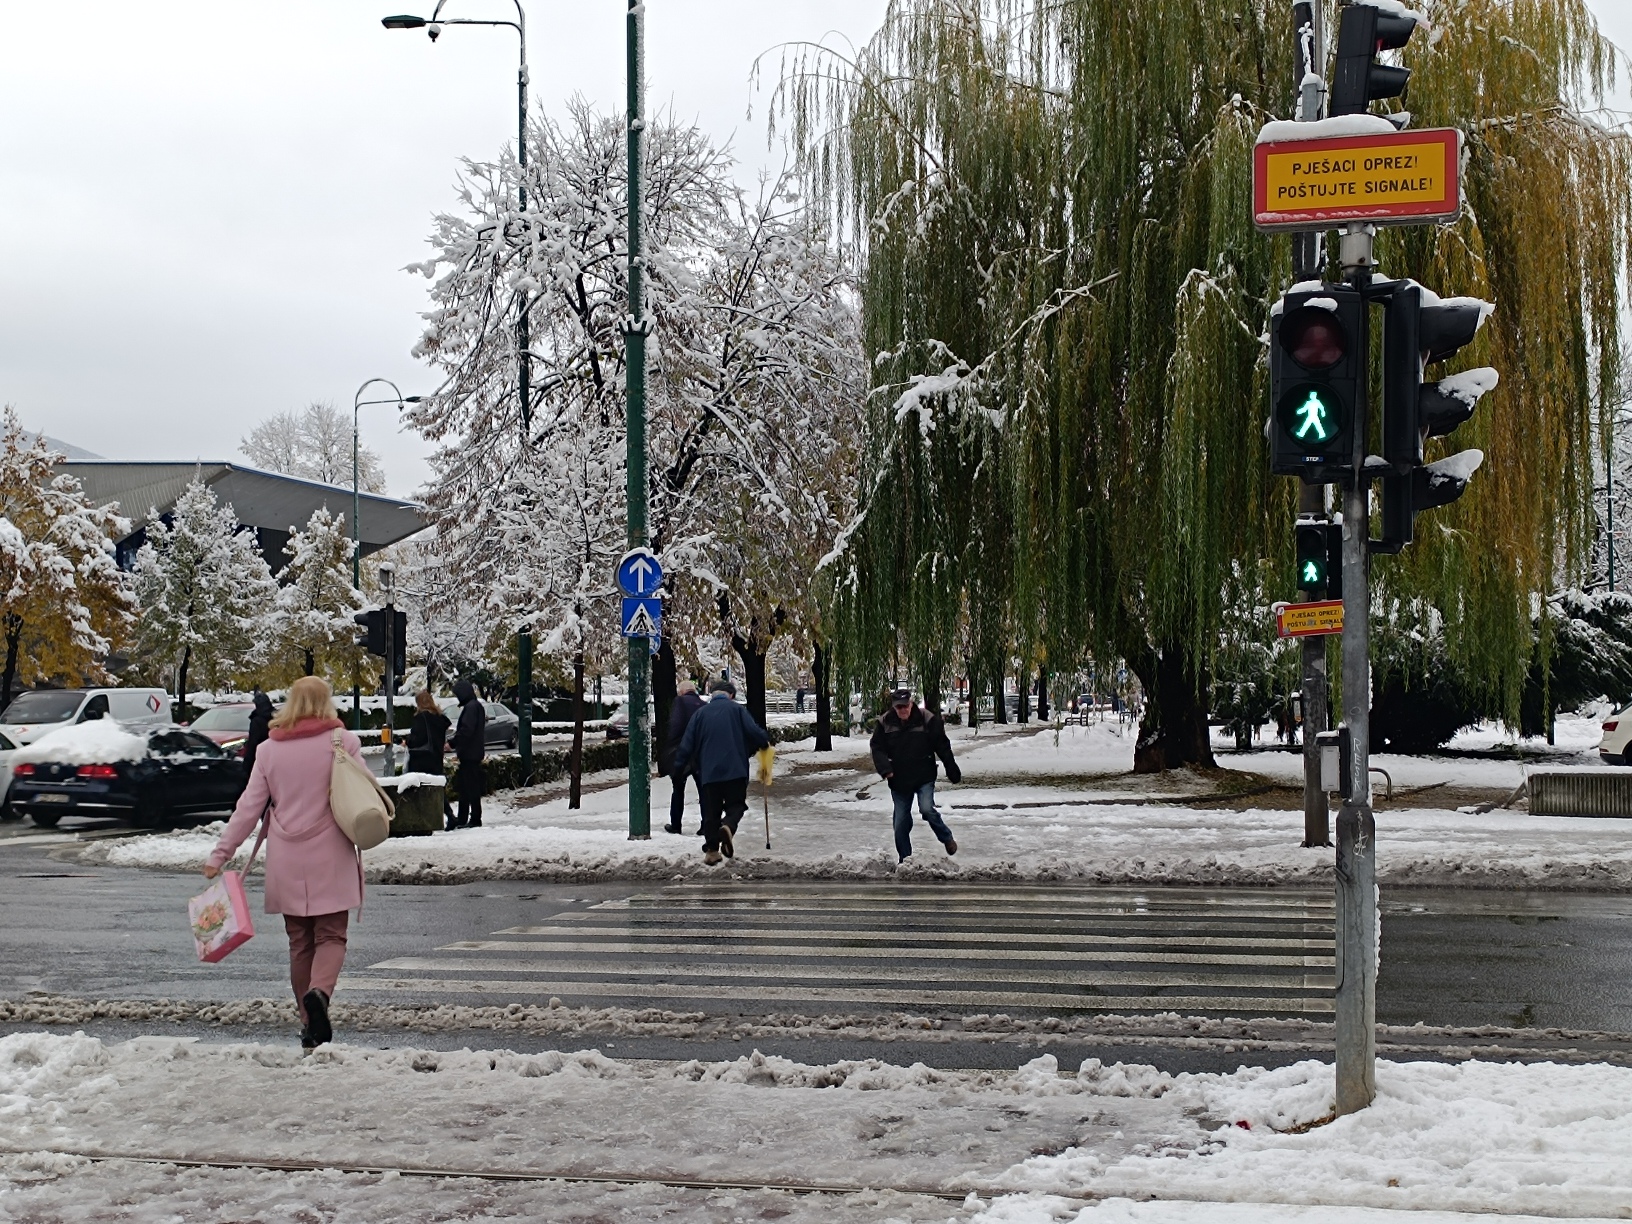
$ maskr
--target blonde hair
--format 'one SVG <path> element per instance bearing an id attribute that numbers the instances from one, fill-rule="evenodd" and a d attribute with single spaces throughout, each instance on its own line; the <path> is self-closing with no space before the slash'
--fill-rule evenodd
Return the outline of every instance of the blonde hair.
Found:
<path id="1" fill-rule="evenodd" d="M 416 695 L 415 703 L 418 710 L 430 713 L 440 713 L 440 708 L 434 696 L 433 696 L 428 689 L 419 691 Z"/>
<path id="2" fill-rule="evenodd" d="M 331 688 L 325 680 L 316 676 L 305 676 L 295 681 L 290 687 L 284 706 L 271 721 L 270 726 L 278 728 L 291 727 L 303 719 L 332 719 L 336 717 Z"/>

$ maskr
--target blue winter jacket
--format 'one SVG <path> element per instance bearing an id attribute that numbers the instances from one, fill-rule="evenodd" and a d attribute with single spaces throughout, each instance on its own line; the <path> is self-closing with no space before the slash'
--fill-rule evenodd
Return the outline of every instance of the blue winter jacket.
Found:
<path id="1" fill-rule="evenodd" d="M 768 737 L 742 706 L 725 693 L 716 693 L 691 717 L 674 759 L 673 773 L 689 772 L 703 785 L 749 777 L 748 755 L 769 745 Z"/>

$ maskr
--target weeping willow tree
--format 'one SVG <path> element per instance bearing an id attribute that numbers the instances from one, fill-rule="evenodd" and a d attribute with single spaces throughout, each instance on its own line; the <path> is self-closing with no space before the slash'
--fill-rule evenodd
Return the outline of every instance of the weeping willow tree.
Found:
<path id="1" fill-rule="evenodd" d="M 1268 477 L 1266 318 L 1291 274 L 1288 246 L 1251 228 L 1249 159 L 1259 125 L 1293 108 L 1289 5 L 1280 0 L 892 0 L 882 28 L 856 55 L 797 48 L 785 62 L 773 117 L 790 131 L 809 185 L 863 252 L 864 339 L 873 363 L 869 448 L 858 516 L 829 560 L 838 666 L 866 691 L 902 662 L 933 692 L 949 669 L 1000 677 L 1012 662 L 1068 671 L 1088 656 L 1126 658 L 1149 697 L 1136 769 L 1210 762 L 1205 701 L 1230 567 L 1257 558 L 1289 559 L 1294 482 Z M 1426 599 L 1441 609 L 1485 683 L 1515 713 L 1529 659 L 1531 600 L 1579 562 L 1590 517 L 1591 449 L 1619 363 L 1617 329 L 1631 212 L 1628 137 L 1585 111 L 1610 84 L 1615 59 L 1580 0 L 1447 0 L 1430 5 L 1436 33 L 1412 49 L 1412 102 L 1421 122 L 1458 126 L 1467 136 L 1467 210 L 1453 227 L 1393 232 L 1380 245 L 1386 271 L 1498 301 L 1496 321 L 1468 360 L 1500 366 L 1505 380 L 1470 431 L 1492 460 L 1463 502 L 1434 518 L 1427 540 L 1385 574 L 1392 598 Z"/>

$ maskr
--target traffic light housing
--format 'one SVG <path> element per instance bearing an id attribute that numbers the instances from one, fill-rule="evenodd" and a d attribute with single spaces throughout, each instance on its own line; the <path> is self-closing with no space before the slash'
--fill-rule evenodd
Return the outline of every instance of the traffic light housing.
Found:
<path id="1" fill-rule="evenodd" d="M 364 630 L 356 637 L 356 645 L 363 647 L 369 653 L 383 658 L 385 654 L 385 612 L 383 608 L 373 608 L 354 614 L 353 621 Z"/>
<path id="2" fill-rule="evenodd" d="M 1424 381 L 1425 366 L 1449 359 L 1472 340 L 1494 307 L 1473 297 L 1445 299 L 1411 280 L 1400 281 L 1385 300 L 1382 455 L 1390 469 L 1382 476 L 1383 550 L 1396 552 L 1414 539 L 1414 519 L 1417 512 L 1450 503 L 1460 496 L 1483 457 L 1479 451 L 1465 451 L 1424 465 L 1424 443 L 1428 437 L 1445 437 L 1473 415 L 1480 397 L 1498 384 L 1498 372 L 1485 366 L 1433 381 Z"/>
<path id="3" fill-rule="evenodd" d="M 404 610 L 394 609 L 391 641 L 392 645 L 392 672 L 399 686 L 407 669 L 406 662 L 407 615 Z"/>
<path id="4" fill-rule="evenodd" d="M 1272 471 L 1276 474 L 1301 476 L 1309 483 L 1330 483 L 1354 465 L 1356 409 L 1363 401 L 1366 342 L 1366 307 L 1359 291 L 1350 285 L 1325 284 L 1288 292 L 1272 313 L 1271 377 L 1272 415 L 1270 424 Z"/>
<path id="5" fill-rule="evenodd" d="M 1370 102 L 1404 95 L 1411 73 L 1411 69 L 1377 63 L 1375 57 L 1381 51 L 1399 49 L 1406 45 L 1416 28 L 1417 19 L 1402 12 L 1391 12 L 1369 3 L 1348 3 L 1341 10 L 1334 82 L 1328 112 L 1332 116 L 1367 113 Z"/>
<path id="6" fill-rule="evenodd" d="M 1330 522 L 1323 518 L 1300 517 L 1295 527 L 1296 558 L 1297 564 L 1296 585 L 1299 590 L 1315 599 L 1341 599 L 1342 592 L 1341 524 Z"/>

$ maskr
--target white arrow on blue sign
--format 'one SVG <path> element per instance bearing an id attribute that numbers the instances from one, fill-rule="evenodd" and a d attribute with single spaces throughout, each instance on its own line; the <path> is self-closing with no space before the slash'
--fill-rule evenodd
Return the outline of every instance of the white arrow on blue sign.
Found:
<path id="1" fill-rule="evenodd" d="M 616 572 L 617 582 L 626 595 L 637 597 L 649 596 L 661 586 L 663 578 L 663 570 L 656 556 L 648 548 L 638 548 L 632 550 L 621 559 Z"/>
<path id="2" fill-rule="evenodd" d="M 660 636 L 662 617 L 662 601 L 658 598 L 629 597 L 622 600 L 622 611 L 621 615 L 622 635 L 627 638 L 656 638 Z"/>

